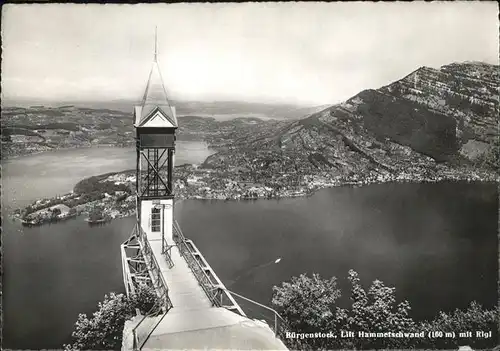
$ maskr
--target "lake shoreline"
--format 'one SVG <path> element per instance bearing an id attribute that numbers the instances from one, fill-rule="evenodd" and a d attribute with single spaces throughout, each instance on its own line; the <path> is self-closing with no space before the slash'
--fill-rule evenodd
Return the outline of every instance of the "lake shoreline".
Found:
<path id="1" fill-rule="evenodd" d="M 57 148 L 53 148 L 48 150 L 44 150 L 31 152 L 24 154 L 4 157 L 0 160 L 7 161 L 19 159 L 25 157 L 37 156 L 43 154 L 47 154 L 55 152 L 64 151 L 78 150 L 82 149 L 113 148 L 131 148 L 135 146 L 132 142 L 130 145 L 126 145 L 104 144 L 84 145 L 80 145 L 71 147 Z"/>
<path id="2" fill-rule="evenodd" d="M 79 150 L 104 148 L 131 148 L 135 149 L 135 142 L 131 142 L 125 145 L 107 144 L 80 145 L 77 145 L 72 147 L 52 148 L 47 150 L 43 150 L 31 152 L 24 154 L 8 156 L 3 157 L 0 161 L 8 161 L 17 159 L 25 157 L 37 156 L 45 153 L 49 153 L 63 151 Z M 185 142 L 190 142 L 190 140 L 176 140 L 180 143 Z M 207 146 L 208 149 L 214 150 L 214 148 L 208 146 L 206 142 L 204 142 Z"/>
<path id="3" fill-rule="evenodd" d="M 286 195 L 269 197 L 235 198 L 225 198 L 205 196 L 179 197 L 175 199 L 175 204 L 179 204 L 186 200 L 237 202 L 264 200 L 275 200 L 297 198 L 305 198 L 310 197 L 320 191 L 329 189 L 346 187 L 357 188 L 367 187 L 373 185 L 392 184 L 426 184 L 447 182 L 458 183 L 478 183 L 482 184 L 493 183 L 497 184 L 497 188 L 500 188 L 500 183 L 499 179 L 473 179 L 451 178 L 429 179 L 392 179 L 372 181 L 352 181 L 340 182 L 326 186 L 317 187 L 301 192 L 291 193 Z M 134 215 L 135 210 L 128 210 L 121 212 L 116 212 L 105 221 L 109 223 L 116 219 L 126 218 Z M 22 218 L 15 214 L 12 214 L 12 218 L 23 222 Z M 95 201 L 91 203 L 84 204 L 84 208 L 94 205 L 100 201 Z M 83 209 L 78 209 L 78 216 L 88 212 Z M 51 224 L 49 223 L 43 223 L 38 225 Z M 98 177 L 103 175 L 98 175 Z"/>
<path id="4" fill-rule="evenodd" d="M 176 166 L 188 175 L 201 174 L 221 182 L 216 185 L 208 183 L 213 187 L 203 187 L 189 186 L 187 182 L 174 185 L 174 191 L 178 199 L 240 201 L 275 199 L 282 199 L 311 196 L 320 190 L 341 187 L 363 187 L 376 184 L 399 183 L 423 183 L 454 182 L 472 182 L 500 184 L 498 176 L 486 170 L 466 168 L 452 168 L 446 167 L 436 170 L 431 174 L 414 174 L 402 172 L 398 174 L 392 173 L 375 175 L 355 175 L 348 177 L 334 176 L 326 174 L 320 175 L 304 175 L 302 184 L 298 185 L 275 188 L 261 184 L 255 185 L 249 189 L 244 182 L 235 181 L 231 188 L 224 188 L 224 182 L 231 181 L 218 175 L 208 168 L 200 168 L 198 164 L 188 163 Z M 134 168 L 115 172 L 109 172 L 84 178 L 75 184 L 72 192 L 48 199 L 37 199 L 27 206 L 13 210 L 12 217 L 24 221 L 32 219 L 25 217 L 31 213 L 40 211 L 50 206 L 60 203 L 64 204 L 65 198 L 79 198 L 87 193 L 75 192 L 77 185 L 90 178 L 97 178 L 104 182 L 111 183 L 122 177 L 118 181 L 130 189 L 125 195 L 112 189 L 109 193 L 98 191 L 99 198 L 89 199 L 81 201 L 76 205 L 69 205 L 70 208 L 74 207 L 79 214 L 89 214 L 90 209 L 96 206 L 100 207 L 110 220 L 130 216 L 135 210 L 135 176 Z M 120 147 L 123 146 L 101 145 L 90 146 L 43 151 L 38 154 L 56 151 L 99 148 Z M 119 202 L 125 199 L 126 206 Z M 20 156 L 30 157 L 34 154 Z M 45 223 L 36 223 L 40 225 Z"/>

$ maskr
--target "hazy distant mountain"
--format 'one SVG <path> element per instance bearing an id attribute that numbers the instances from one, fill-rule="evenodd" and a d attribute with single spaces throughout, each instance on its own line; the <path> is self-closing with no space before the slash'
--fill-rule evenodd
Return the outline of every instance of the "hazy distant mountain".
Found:
<path id="1" fill-rule="evenodd" d="M 284 119 L 298 119 L 327 107 L 327 105 L 321 106 L 303 106 L 288 104 L 273 104 L 230 101 L 216 101 L 212 102 L 192 101 L 170 101 L 176 108 L 177 114 L 180 116 L 186 115 L 207 116 L 212 116 L 218 119 L 225 119 L 237 117 L 250 117 Z M 6 100 L 2 102 L 3 106 L 27 107 L 34 106 L 57 107 L 68 105 L 83 108 L 115 110 L 132 114 L 133 106 L 139 104 L 139 101 L 125 100 L 103 101 L 75 101 L 53 102 L 26 100 Z"/>
<path id="2" fill-rule="evenodd" d="M 133 146 L 135 142 L 132 115 L 134 102 L 121 101 L 101 102 L 62 102 L 50 104 L 46 102 L 34 101 L 2 101 L 2 157 L 9 157 L 34 153 L 53 149 L 99 145 Z M 267 130 L 280 121 L 285 124 L 292 120 L 317 111 L 321 108 L 236 102 L 173 102 L 177 108 L 180 124 L 178 132 L 179 140 L 204 140 L 214 147 L 230 143 L 233 138 L 243 135 L 250 130 Z"/>

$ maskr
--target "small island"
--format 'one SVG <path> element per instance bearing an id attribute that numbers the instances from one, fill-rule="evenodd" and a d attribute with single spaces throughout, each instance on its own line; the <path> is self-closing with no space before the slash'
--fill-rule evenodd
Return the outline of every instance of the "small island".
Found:
<path id="1" fill-rule="evenodd" d="M 50 206 L 45 208 L 37 209 L 30 213 L 28 209 L 27 213 L 22 219 L 22 224 L 26 226 L 33 226 L 40 225 L 46 223 L 52 223 L 69 219 L 77 217 L 77 212 L 75 208 L 70 208 L 62 203 L 56 205 Z"/>
<path id="2" fill-rule="evenodd" d="M 104 224 L 110 221 L 111 217 L 105 212 L 106 210 L 101 206 L 96 206 L 92 209 L 91 209 L 86 220 L 87 221 L 89 225 L 93 226 L 94 225 L 99 225 Z"/>
<path id="3" fill-rule="evenodd" d="M 114 218 L 128 216 L 134 213 L 135 209 L 135 199 L 131 186 L 131 181 L 126 185 L 127 178 L 122 182 L 113 182 L 105 180 L 111 175 L 109 174 L 88 178 L 79 182 L 71 193 L 47 199 L 38 200 L 23 209 L 18 209 L 14 211 L 14 217 L 20 220 L 23 224 L 28 226 L 46 224 L 77 217 L 79 215 L 87 215 L 86 221 L 91 225 L 105 223 Z"/>

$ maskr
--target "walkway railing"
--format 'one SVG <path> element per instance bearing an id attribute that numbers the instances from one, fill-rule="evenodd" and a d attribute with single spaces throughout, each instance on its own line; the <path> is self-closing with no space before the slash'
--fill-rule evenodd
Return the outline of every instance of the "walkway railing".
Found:
<path id="1" fill-rule="evenodd" d="M 182 232 L 177 222 L 178 221 L 174 221 L 173 230 L 174 230 L 173 235 L 174 241 L 178 248 L 180 253 L 185 260 L 188 265 L 209 299 L 210 299 L 213 305 L 220 307 L 217 300 L 216 296 L 216 292 L 214 288 L 213 289 L 214 284 L 206 273 L 204 269 L 189 248 L 187 241 Z"/>
<path id="2" fill-rule="evenodd" d="M 170 268 L 174 267 L 174 263 L 171 257 L 170 251 L 173 246 L 174 245 L 168 245 L 168 244 L 165 237 L 163 235 L 162 240 L 162 253 L 165 257 L 165 259 L 167 263 L 169 268 Z"/>
<path id="3" fill-rule="evenodd" d="M 285 320 L 281 317 L 277 311 L 269 307 L 259 303 L 246 297 L 234 292 L 224 288 L 218 288 L 219 292 L 232 295 L 242 299 L 252 304 L 262 308 L 272 313 L 274 321 L 274 325 L 272 329 L 275 334 L 277 337 L 280 331 L 280 330 L 284 329 L 285 325 L 286 325 Z M 221 297 L 223 296 L 222 294 Z"/>
<path id="4" fill-rule="evenodd" d="M 157 326 L 165 316 L 169 309 L 164 309 L 164 305 L 161 301 L 165 301 L 165 297 L 168 299 L 168 294 L 167 296 L 161 296 L 159 300 L 157 300 L 161 303 L 156 303 L 143 317 L 133 329 L 132 331 L 133 341 L 133 351 L 140 350 L 149 337 Z"/>
<path id="5" fill-rule="evenodd" d="M 129 297 L 130 293 L 135 293 L 135 289 L 132 283 L 131 285 L 131 275 L 130 268 L 128 265 L 127 258 L 125 250 L 125 246 L 123 243 L 120 248 L 121 252 L 122 262 L 122 273 L 127 297 L 128 295 Z"/>
<path id="6" fill-rule="evenodd" d="M 148 241 L 145 234 L 139 226 L 136 226 L 139 231 L 139 241 L 141 244 L 144 257 L 147 265 L 150 271 L 150 275 L 153 286 L 157 289 L 158 294 L 163 301 L 164 309 L 168 310 L 172 307 L 172 303 L 168 295 L 168 287 L 161 272 L 160 266 L 159 265 Z"/>
<path id="7" fill-rule="evenodd" d="M 246 315 L 236 301 L 233 296 L 243 299 L 246 302 L 264 309 L 272 314 L 272 326 L 270 326 L 276 337 L 283 338 L 288 328 L 285 321 L 276 310 L 236 293 L 228 290 L 214 273 L 212 278 L 206 273 L 214 271 L 208 265 L 197 248 L 191 240 L 185 238 L 176 220 L 174 221 L 173 230 L 173 238 L 181 254 L 188 264 L 191 270 L 209 298 L 214 306 L 223 307 L 238 313 L 246 317 Z M 251 318 L 255 319 L 253 315 Z M 268 324 L 267 320 L 265 323 Z"/>

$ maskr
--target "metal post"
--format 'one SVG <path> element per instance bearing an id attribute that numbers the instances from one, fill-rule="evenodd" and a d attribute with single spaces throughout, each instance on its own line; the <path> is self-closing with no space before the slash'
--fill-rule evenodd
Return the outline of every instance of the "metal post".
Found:
<path id="1" fill-rule="evenodd" d="M 140 181 L 141 173 L 141 166 L 140 161 L 141 163 L 140 144 L 140 140 L 136 129 L 136 209 L 137 207 L 137 196 L 141 194 L 140 185 L 143 183 Z M 139 218 L 139 211 L 136 211 L 136 217 Z"/>
<path id="2" fill-rule="evenodd" d="M 173 168 L 173 150 L 171 149 L 169 149 L 167 153 L 168 161 L 168 175 L 167 180 L 168 188 L 168 192 L 169 196 L 171 194 L 173 190 L 172 182 L 173 174 L 172 176 Z"/>
<path id="3" fill-rule="evenodd" d="M 165 245 L 164 247 L 165 237 L 164 229 L 165 227 L 165 206 L 166 205 L 162 204 L 162 217 L 161 221 L 162 231 L 162 254 L 165 253 Z"/>
<path id="4" fill-rule="evenodd" d="M 157 281 L 158 287 L 160 290 L 160 271 L 161 270 L 157 269 Z"/>
<path id="5" fill-rule="evenodd" d="M 277 316 L 278 315 L 274 314 L 274 318 L 275 326 L 274 330 L 275 332 L 275 336 L 277 336 Z"/>

